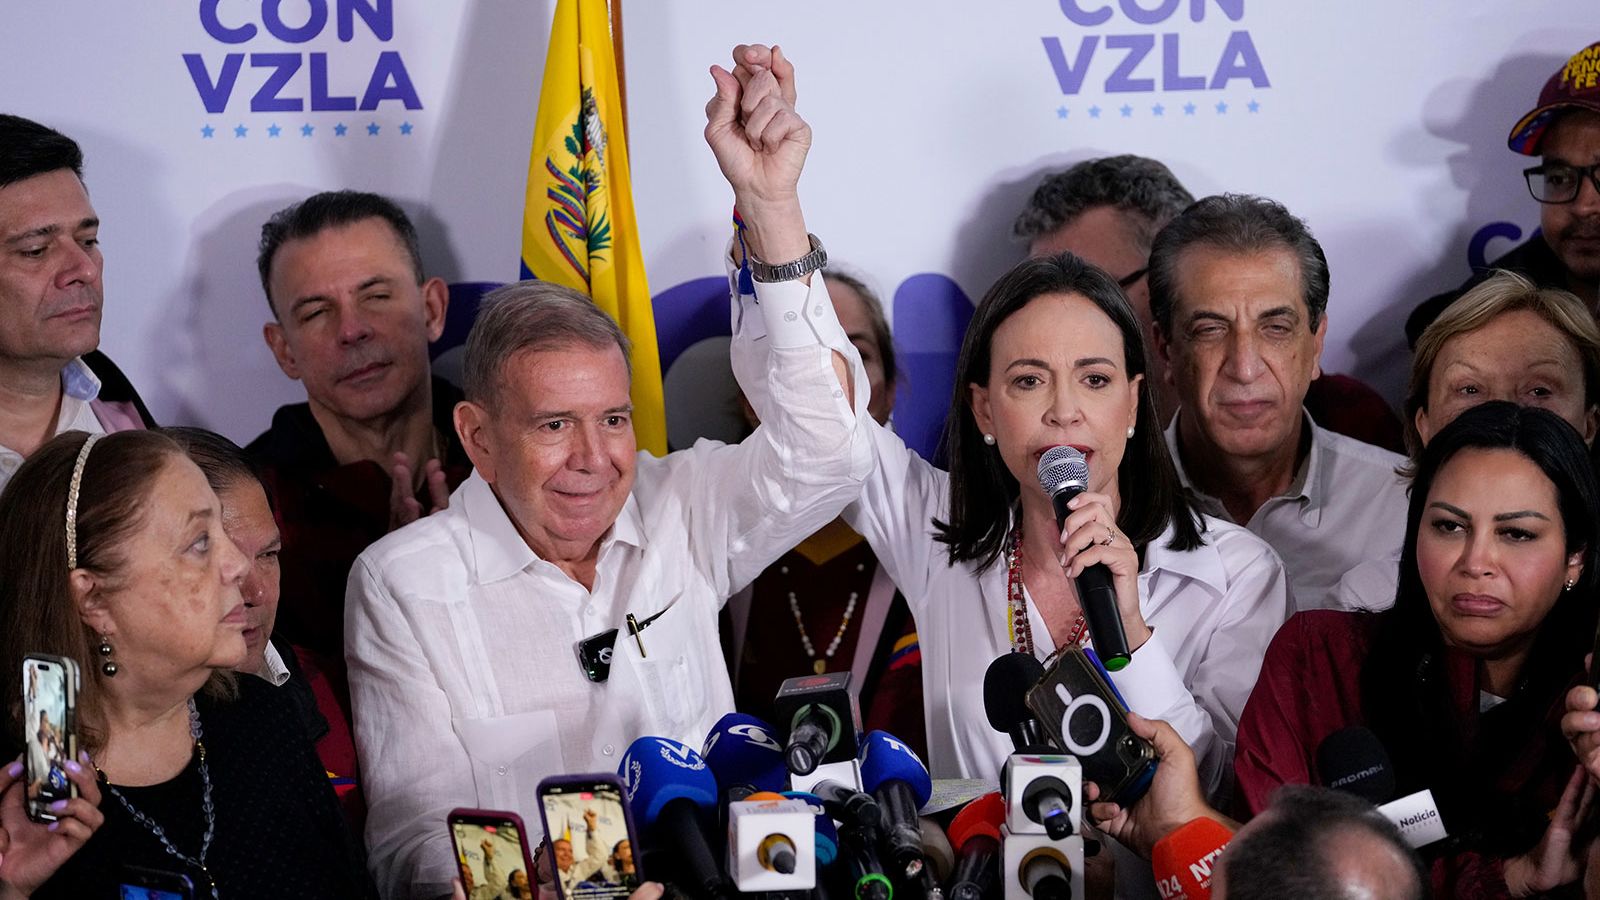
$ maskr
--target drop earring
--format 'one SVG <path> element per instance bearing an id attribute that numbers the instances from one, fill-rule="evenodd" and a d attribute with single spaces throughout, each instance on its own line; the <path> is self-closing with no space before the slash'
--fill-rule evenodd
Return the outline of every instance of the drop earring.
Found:
<path id="1" fill-rule="evenodd" d="M 1565 582 L 1564 589 L 1566 591 L 1570 591 L 1575 587 L 1576 583 L 1576 579 L 1569 579 Z"/>
<path id="2" fill-rule="evenodd" d="M 106 677 L 114 677 L 119 671 L 117 663 L 111 658 L 114 651 L 108 636 L 102 634 L 102 639 L 97 649 L 99 654 L 103 659 L 101 670 Z"/>
<path id="3" fill-rule="evenodd" d="M 983 436 L 983 440 L 986 445 L 993 446 L 996 444 L 996 439 L 992 434 L 984 433 Z"/>

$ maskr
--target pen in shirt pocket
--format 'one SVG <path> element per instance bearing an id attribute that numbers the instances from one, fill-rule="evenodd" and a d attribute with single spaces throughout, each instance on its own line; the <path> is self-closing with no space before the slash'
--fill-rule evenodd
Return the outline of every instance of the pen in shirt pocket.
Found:
<path id="1" fill-rule="evenodd" d="M 666 611 L 667 607 L 641 621 L 631 612 L 627 614 L 625 620 L 629 634 L 635 638 L 641 658 L 647 658 L 648 655 L 642 640 L 642 632 Z"/>

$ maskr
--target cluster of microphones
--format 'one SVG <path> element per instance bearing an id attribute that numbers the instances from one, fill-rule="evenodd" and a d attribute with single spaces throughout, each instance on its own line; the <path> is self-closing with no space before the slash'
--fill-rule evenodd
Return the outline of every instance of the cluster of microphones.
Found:
<path id="1" fill-rule="evenodd" d="M 618 770 L 643 850 L 643 872 L 691 897 L 712 900 L 736 894 L 765 894 L 772 898 L 955 900 L 1066 900 L 1084 897 L 1083 784 L 1094 782 L 1101 798 L 1129 807 L 1148 791 L 1158 768 L 1154 748 L 1128 726 L 1127 708 L 1110 675 L 1130 662 L 1108 570 L 1095 564 L 1078 576 L 1077 586 L 1095 650 L 1069 646 L 1045 666 L 1029 653 L 1008 653 L 991 663 L 984 682 L 985 711 L 991 728 L 1010 736 L 1014 747 L 1000 774 L 1000 790 L 974 798 L 948 819 L 923 817 L 934 786 L 925 765 L 904 742 L 880 730 L 863 734 L 848 672 L 788 679 L 777 693 L 773 723 L 732 712 L 718 721 L 699 750 L 667 738 L 643 736 L 631 744 Z M 1209 898 L 1210 873 L 1232 833 L 1210 818 L 1192 821 L 1156 843 L 1151 866 L 1163 898 Z M 1324 780 L 1380 804 L 1390 800 L 1395 781 L 1386 756 L 1370 730 L 1349 729 L 1330 738 L 1318 760 Z M 1069 500 L 1087 488 L 1088 466 L 1075 448 L 1057 446 L 1041 458 L 1038 476 L 1064 522 Z M 1443 836 L 1431 796 L 1425 792 L 1380 806 L 1417 847 Z"/>
<path id="2" fill-rule="evenodd" d="M 719 719 L 698 750 L 668 738 L 642 737 L 629 746 L 619 770 L 640 842 L 644 872 L 695 898 L 725 897 L 737 893 L 802 898 L 997 900 L 1028 897 L 1050 900 L 1083 897 L 1082 786 L 1087 773 L 1098 772 L 1113 796 L 1129 802 L 1148 787 L 1155 761 L 1120 717 L 1125 709 L 1103 679 L 1088 684 L 1077 667 L 1057 662 L 1048 673 L 1032 656 L 1011 653 L 992 664 L 984 686 L 990 724 L 1014 737 L 1018 751 L 1006 762 L 999 789 L 937 818 L 921 816 L 934 787 L 925 765 L 907 744 L 882 730 L 862 734 L 849 673 L 793 678 L 783 683 L 776 698 L 773 724 L 736 712 Z M 1045 722 L 1026 703 L 1030 696 L 1057 714 Z M 1126 777 L 1130 758 L 1139 762 L 1133 777 Z"/>
<path id="3" fill-rule="evenodd" d="M 1148 790 L 1158 766 L 1151 746 L 1126 726 L 1126 706 L 1092 652 L 1075 648 L 1059 655 L 1048 669 L 1029 654 L 1009 653 L 990 664 L 983 688 L 990 727 L 1011 736 L 1015 749 L 1001 772 L 1000 787 L 936 818 L 921 815 L 934 787 L 924 763 L 904 742 L 880 730 L 861 734 L 849 672 L 789 679 L 778 692 L 774 724 L 735 712 L 721 717 L 699 750 L 665 737 L 641 737 L 630 746 L 619 767 L 647 875 L 692 898 L 718 898 L 760 893 L 774 900 L 814 898 L 973 900 L 1064 900 L 1084 897 L 1083 784 L 1094 781 L 1104 799 L 1131 806 Z M 1421 847 L 1446 835 L 1427 791 L 1394 800 L 1395 780 L 1388 758 L 1372 731 L 1353 727 L 1333 734 L 1320 748 L 1318 766 L 1325 784 L 1366 797 L 1398 825 L 1411 845 Z M 1164 898 L 1207 898 L 1212 871 L 1232 835 L 1220 823 L 1206 817 L 1189 823 L 1158 841 L 1152 852 L 1152 872 Z"/>

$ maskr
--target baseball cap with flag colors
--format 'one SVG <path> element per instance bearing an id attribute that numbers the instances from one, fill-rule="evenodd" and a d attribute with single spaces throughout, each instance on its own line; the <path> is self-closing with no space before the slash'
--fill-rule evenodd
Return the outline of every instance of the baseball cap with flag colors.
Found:
<path id="1" fill-rule="evenodd" d="M 1531 156 L 1539 155 L 1543 137 L 1556 118 L 1569 110 L 1582 109 L 1600 113 L 1600 42 L 1596 42 L 1573 55 L 1546 83 L 1540 94 L 1537 107 L 1517 121 L 1508 138 L 1508 146 L 1515 152 Z"/>

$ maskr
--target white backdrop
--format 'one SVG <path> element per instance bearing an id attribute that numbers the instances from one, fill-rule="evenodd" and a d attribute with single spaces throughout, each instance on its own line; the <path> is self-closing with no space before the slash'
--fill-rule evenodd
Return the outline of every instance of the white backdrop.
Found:
<path id="1" fill-rule="evenodd" d="M 1196 195 L 1227 190 L 1271 195 L 1308 220 L 1329 253 L 1333 283 L 1326 368 L 1357 373 L 1397 400 L 1407 359 L 1400 325 L 1415 302 L 1466 277 L 1468 240 L 1485 225 L 1504 221 L 1525 235 L 1538 219 L 1504 135 L 1564 58 L 1600 35 L 1600 6 L 1590 0 L 1358 0 L 1320 3 L 1255 0 L 806 0 L 624 0 L 624 29 L 635 192 L 653 291 L 718 272 L 730 198 L 700 137 L 709 66 L 740 40 L 778 41 L 798 64 L 802 107 L 817 135 L 804 183 L 809 226 L 887 296 L 914 273 L 945 273 L 973 298 L 1021 255 L 1009 223 L 1043 172 L 1089 156 L 1132 151 L 1166 160 Z M 108 295 L 103 346 L 128 371 L 161 421 L 205 423 L 241 440 L 260 432 L 276 405 L 304 398 L 277 370 L 258 334 L 268 312 L 253 268 L 257 230 L 269 212 L 317 190 L 349 186 L 393 194 L 418 216 L 428 269 L 453 282 L 515 278 L 528 147 L 553 0 L 210 0 L 156 3 L 8 2 L 0 32 L 0 109 L 49 122 L 84 144 L 90 190 L 102 219 Z M 1511 246 L 1503 237 L 1487 247 L 1491 258 Z"/>

